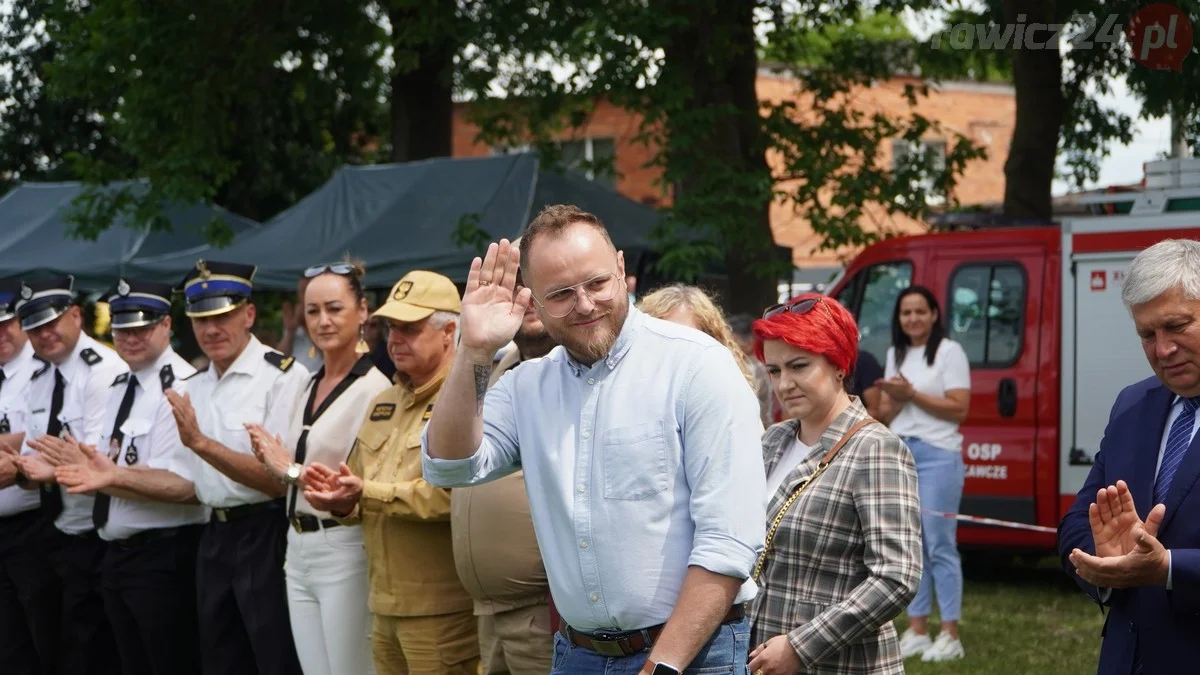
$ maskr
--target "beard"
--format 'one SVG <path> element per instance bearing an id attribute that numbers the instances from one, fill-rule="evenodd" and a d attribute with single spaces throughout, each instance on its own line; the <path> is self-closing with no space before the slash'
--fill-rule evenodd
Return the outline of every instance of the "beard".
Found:
<path id="1" fill-rule="evenodd" d="M 593 314 L 601 313 L 607 310 L 607 315 L 582 338 L 566 324 L 546 324 L 546 331 L 555 342 L 564 346 L 580 363 L 593 364 L 606 356 L 614 345 L 627 316 L 629 306 L 627 302 L 618 302 L 610 309 L 597 306 Z"/>
<path id="2" fill-rule="evenodd" d="M 556 346 L 555 340 L 544 327 L 539 331 L 526 331 L 522 329 L 514 336 L 513 341 L 517 348 L 522 360 L 537 358 L 544 356 Z"/>

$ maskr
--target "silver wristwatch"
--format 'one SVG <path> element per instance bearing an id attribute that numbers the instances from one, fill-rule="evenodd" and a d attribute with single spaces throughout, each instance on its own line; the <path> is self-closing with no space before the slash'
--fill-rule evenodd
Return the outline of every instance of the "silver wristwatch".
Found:
<path id="1" fill-rule="evenodd" d="M 298 463 L 294 463 L 288 466 L 282 479 L 283 482 L 288 485 L 295 485 L 301 476 L 304 467 Z"/>

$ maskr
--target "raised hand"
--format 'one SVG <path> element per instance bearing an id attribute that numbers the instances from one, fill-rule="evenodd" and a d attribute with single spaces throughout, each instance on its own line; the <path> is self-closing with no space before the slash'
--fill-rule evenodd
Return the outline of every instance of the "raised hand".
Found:
<path id="1" fill-rule="evenodd" d="M 286 449 L 281 438 L 277 435 L 273 435 L 260 425 L 251 423 L 244 424 L 250 436 L 252 449 L 255 455 L 276 478 L 282 479 L 293 460 L 292 453 Z"/>
<path id="2" fill-rule="evenodd" d="M 1125 481 L 1117 481 L 1116 485 L 1100 489 L 1097 493 L 1096 501 L 1089 506 L 1089 521 L 1092 531 L 1096 554 L 1100 558 L 1125 555 L 1136 547 L 1138 530 L 1145 525 L 1137 514 L 1133 498 Z M 1156 527 L 1151 534 L 1156 536 Z"/>
<path id="3" fill-rule="evenodd" d="M 89 461 L 85 463 L 61 466 L 56 469 L 55 474 L 58 483 L 67 487 L 70 494 L 84 494 L 98 492 L 112 486 L 116 477 L 116 466 L 108 459 L 93 453 L 92 457 L 99 457 L 99 461 Z"/>
<path id="4" fill-rule="evenodd" d="M 55 482 L 55 468 L 49 464 L 43 459 L 36 455 L 23 455 L 16 458 L 16 461 L 24 475 L 33 482 L 46 483 L 51 483 Z"/>
<path id="5" fill-rule="evenodd" d="M 532 292 L 527 288 L 517 289 L 515 284 L 519 263 L 519 250 L 505 238 L 498 243 L 490 243 L 484 259 L 476 258 L 472 261 L 462 302 L 461 323 L 461 344 L 465 348 L 493 354 L 508 343 L 514 337 L 521 325 L 525 311 L 532 301 Z"/>
<path id="6" fill-rule="evenodd" d="M 86 462 L 88 458 L 76 440 L 68 434 L 66 438 L 59 438 L 55 436 L 44 435 L 29 442 L 29 446 L 37 452 L 39 457 L 52 467 L 59 467 L 74 464 L 81 464 Z"/>
<path id="7" fill-rule="evenodd" d="M 1156 537 L 1166 511 L 1164 504 L 1159 504 L 1152 509 L 1144 524 L 1139 523 L 1131 528 L 1132 548 L 1124 554 L 1107 556 L 1093 556 L 1079 549 L 1074 549 L 1069 556 L 1077 574 L 1086 581 L 1102 588 L 1128 588 L 1140 586 L 1165 586 L 1169 575 L 1170 561 L 1169 553 Z"/>

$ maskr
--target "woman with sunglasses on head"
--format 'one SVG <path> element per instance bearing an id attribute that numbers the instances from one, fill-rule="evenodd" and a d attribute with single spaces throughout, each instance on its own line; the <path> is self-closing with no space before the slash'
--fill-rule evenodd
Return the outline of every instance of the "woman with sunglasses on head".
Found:
<path id="1" fill-rule="evenodd" d="M 845 386 L 858 353 L 858 330 L 852 315 L 835 300 L 811 292 L 769 309 L 753 325 L 757 354 L 764 363 L 787 420 L 768 429 L 762 440 L 769 498 L 767 544 L 753 575 L 760 587 L 752 608 L 752 649 L 749 669 L 757 675 L 791 675 L 795 673 L 859 674 L 898 674 L 904 672 L 893 620 L 914 595 L 921 573 L 920 519 L 916 473 L 911 455 L 897 436 L 868 416 L 861 400 L 848 394 Z"/>
<path id="2" fill-rule="evenodd" d="M 642 311 L 654 317 L 699 330 L 717 340 L 732 352 L 743 374 L 753 391 L 757 388 L 748 355 L 738 345 L 731 328 L 720 307 L 699 287 L 677 284 L 657 289 L 641 299 L 637 306 Z"/>
<path id="3" fill-rule="evenodd" d="M 970 394 L 970 373 L 968 357 L 960 344 L 946 338 L 936 297 L 925 287 L 913 286 L 900 293 L 895 306 L 892 324 L 893 346 L 888 350 L 884 377 L 876 383 L 883 391 L 880 406 L 882 420 L 905 442 L 914 457 L 920 481 L 920 501 L 924 508 L 945 513 L 958 513 L 965 477 L 959 426 L 967 416 Z M 922 661 L 945 661 L 963 658 L 965 653 L 958 635 L 963 580 L 956 540 L 956 520 L 923 514 L 924 573 L 917 594 L 908 608 L 910 624 L 900 640 L 904 658 L 922 654 Z M 935 591 L 940 609 L 941 629 L 936 641 L 930 639 L 927 622 Z"/>
<path id="4" fill-rule="evenodd" d="M 248 427 L 256 457 L 278 478 L 290 486 L 285 499 L 289 526 L 285 567 L 290 619 L 297 652 L 305 675 L 357 675 L 374 672 L 370 639 L 370 615 L 367 605 L 368 584 L 366 556 L 361 526 L 345 526 L 309 504 L 303 496 L 303 466 L 314 461 L 336 467 L 346 460 L 372 400 L 392 383 L 373 366 L 364 341 L 367 304 L 362 284 L 363 266 L 345 262 L 313 266 L 305 272 L 304 316 L 307 332 L 321 353 L 323 364 L 296 403 L 287 438 L 278 438 L 255 424 Z"/>

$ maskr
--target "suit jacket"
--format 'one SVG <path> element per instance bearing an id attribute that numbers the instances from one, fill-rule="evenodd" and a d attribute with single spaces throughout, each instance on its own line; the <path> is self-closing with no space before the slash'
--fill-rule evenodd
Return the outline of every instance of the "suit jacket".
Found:
<path id="1" fill-rule="evenodd" d="M 1148 586 L 1113 591 L 1108 600 L 1109 612 L 1102 632 L 1103 642 L 1098 671 L 1099 675 L 1131 675 L 1136 651 L 1140 654 L 1144 674 L 1180 672 L 1200 662 L 1200 557 L 1200 474 L 1200 451 L 1196 438 L 1177 470 L 1165 503 L 1167 512 L 1159 532 L 1159 541 L 1172 552 L 1172 590 Z M 1133 496 L 1139 516 L 1144 520 L 1152 507 L 1156 468 L 1165 426 L 1175 396 L 1154 376 L 1124 389 L 1117 398 L 1089 477 L 1060 525 L 1058 547 L 1064 569 L 1089 596 L 1101 603 L 1100 590 L 1078 577 L 1067 556 L 1075 548 L 1095 553 L 1087 512 L 1099 489 L 1125 479 Z"/>
<path id="2" fill-rule="evenodd" d="M 802 660 L 805 673 L 872 674 L 904 673 L 893 620 L 916 594 L 922 571 L 921 527 L 917 477 L 913 458 L 904 443 L 882 424 L 873 424 L 859 430 L 832 461 L 827 471 L 811 483 L 782 519 L 763 568 L 759 593 L 752 608 L 753 645 L 785 633 Z M 856 397 L 850 406 L 835 419 L 811 453 L 788 473 L 779 490 L 770 498 L 768 525 L 773 522 L 786 499 L 851 427 L 868 416 Z M 794 439 L 799 422 L 791 419 L 767 429 L 763 439 L 764 459 L 768 476 Z"/>

